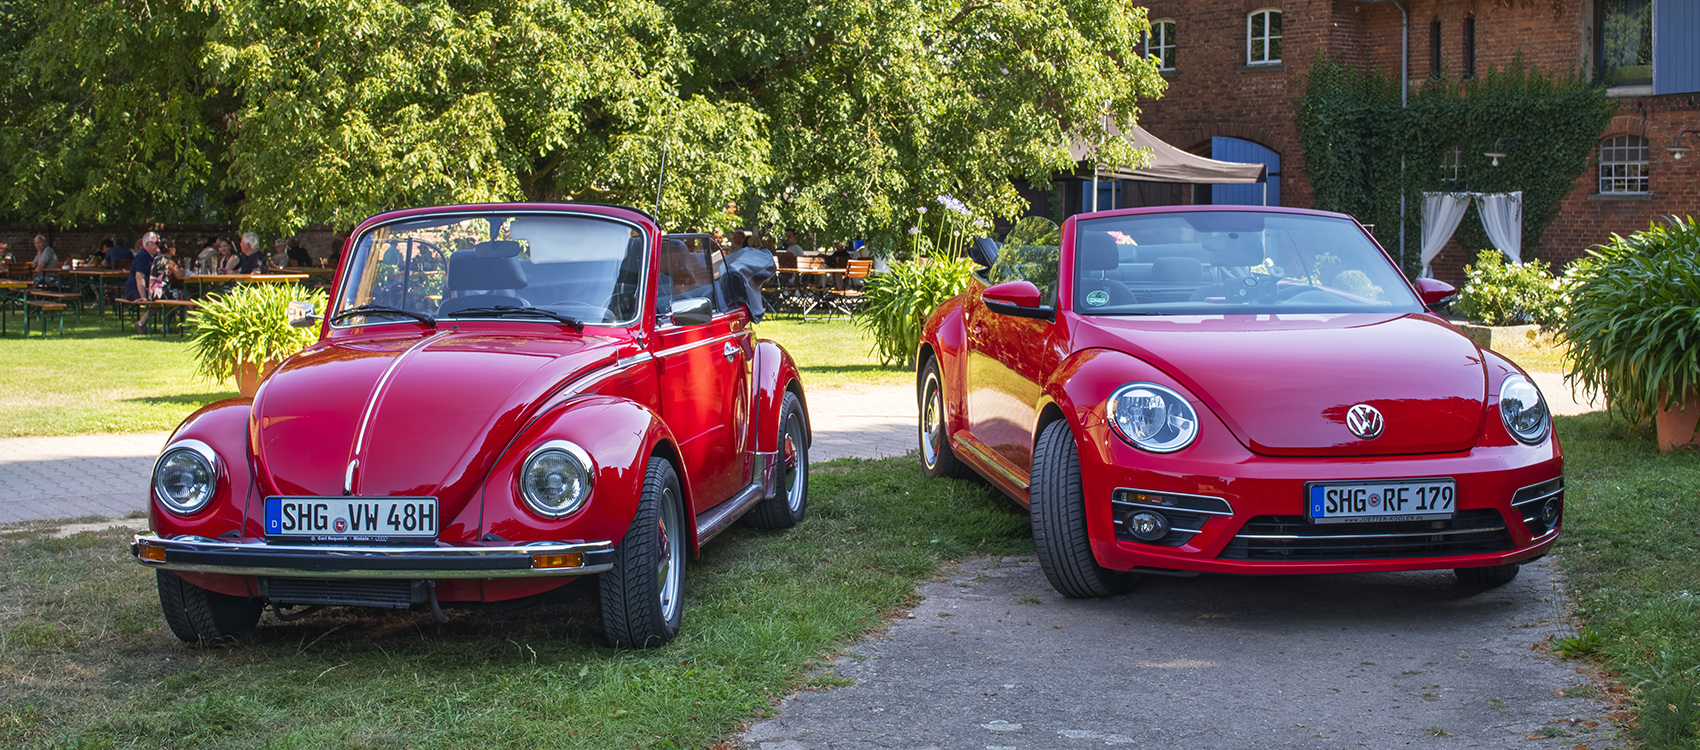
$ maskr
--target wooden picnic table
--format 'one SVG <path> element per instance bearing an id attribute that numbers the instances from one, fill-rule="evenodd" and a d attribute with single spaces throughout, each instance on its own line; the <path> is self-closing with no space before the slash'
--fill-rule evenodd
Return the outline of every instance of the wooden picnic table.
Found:
<path id="1" fill-rule="evenodd" d="M 231 274 L 224 274 L 191 274 L 185 278 L 185 284 L 194 283 L 197 287 L 197 296 L 204 296 L 206 284 L 239 283 L 275 283 L 300 282 L 310 277 L 305 273 Z"/>
<path id="2" fill-rule="evenodd" d="M 0 334 L 6 333 L 7 317 L 11 308 L 14 304 L 26 313 L 26 326 L 28 321 L 27 311 L 23 307 L 27 296 L 27 292 L 30 282 L 26 281 L 0 280 Z"/>
<path id="3" fill-rule="evenodd" d="M 334 276 L 336 272 L 337 268 L 303 267 L 294 267 L 285 269 L 285 273 L 299 273 L 317 277 L 320 276 L 327 277 Z"/>
<path id="4" fill-rule="evenodd" d="M 97 303 L 101 322 L 104 323 L 104 313 L 107 302 L 104 292 L 104 284 L 107 279 L 121 280 L 129 275 L 129 271 L 113 269 L 80 268 L 69 270 L 65 272 L 74 277 L 80 277 L 78 281 L 84 289 L 90 282 L 95 286 Z M 74 287 L 80 293 L 83 289 Z M 123 285 L 121 281 L 119 285 L 121 290 Z"/>
<path id="5" fill-rule="evenodd" d="M 775 308 L 791 307 L 800 313 L 803 320 L 807 321 L 809 314 L 822 304 L 830 300 L 833 293 L 831 276 L 848 273 L 846 268 L 802 267 L 794 268 L 780 267 L 772 278 L 777 292 Z M 796 276 L 796 282 L 781 281 L 781 277 L 788 275 Z"/>

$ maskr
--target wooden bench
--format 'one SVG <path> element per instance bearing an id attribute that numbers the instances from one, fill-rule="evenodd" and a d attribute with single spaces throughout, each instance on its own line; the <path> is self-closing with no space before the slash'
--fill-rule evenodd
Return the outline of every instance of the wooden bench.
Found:
<path id="1" fill-rule="evenodd" d="M 45 337 L 47 330 L 47 313 L 56 313 L 58 317 L 59 335 L 63 338 L 63 312 L 66 308 L 66 304 L 55 302 L 47 302 L 30 300 L 25 303 L 25 319 L 24 336 L 27 338 L 29 332 L 31 311 L 38 313 L 41 320 L 42 336 Z"/>
<path id="2" fill-rule="evenodd" d="M 75 306 L 77 324 L 80 325 L 80 316 L 83 303 L 81 293 L 75 293 L 51 291 L 38 289 L 30 289 L 29 296 L 41 298 L 58 304 Z"/>
<path id="3" fill-rule="evenodd" d="M 161 335 L 169 333 L 171 319 L 176 318 L 179 337 L 186 334 L 186 322 L 187 312 L 200 307 L 199 302 L 186 300 L 155 300 L 129 302 L 138 309 L 146 307 L 150 313 L 147 318 L 146 334 L 154 333 L 156 323 Z"/>

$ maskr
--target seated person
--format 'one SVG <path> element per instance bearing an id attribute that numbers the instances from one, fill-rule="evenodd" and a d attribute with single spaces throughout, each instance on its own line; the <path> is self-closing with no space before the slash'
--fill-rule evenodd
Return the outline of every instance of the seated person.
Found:
<path id="1" fill-rule="evenodd" d="M 303 247 L 297 244 L 290 244 L 287 250 L 287 267 L 312 267 L 316 265 L 315 261 L 309 252 Z"/>
<path id="2" fill-rule="evenodd" d="M 33 285 L 39 287 L 46 286 L 51 275 L 46 272 L 58 268 L 59 264 L 56 254 L 43 235 L 38 234 L 34 238 L 34 244 L 37 251 L 31 264 L 31 271 L 33 275 Z"/>
<path id="3" fill-rule="evenodd" d="M 126 270 L 130 267 L 135 255 L 133 250 L 111 239 L 103 241 L 103 267 L 119 270 Z"/>

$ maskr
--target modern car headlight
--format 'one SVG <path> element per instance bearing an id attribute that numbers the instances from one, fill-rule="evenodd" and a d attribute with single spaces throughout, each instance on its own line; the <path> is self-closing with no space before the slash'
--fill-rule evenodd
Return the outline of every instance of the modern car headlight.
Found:
<path id="1" fill-rule="evenodd" d="M 568 441 L 556 440 L 545 443 L 534 450 L 524 463 L 519 478 L 522 497 L 532 510 L 547 518 L 561 518 L 578 510 L 589 496 L 592 488 L 593 464 L 587 452 L 579 446 Z"/>
<path id="2" fill-rule="evenodd" d="M 1191 405 L 1177 393 L 1165 387 L 1145 382 L 1138 382 L 1123 385 L 1111 395 L 1107 403 L 1107 415 L 1112 426 L 1124 440 L 1144 450 L 1160 453 L 1175 452 L 1191 444 L 1198 434 L 1197 416 Z"/>
<path id="3" fill-rule="evenodd" d="M 1500 412 L 1506 428 L 1517 440 L 1529 444 L 1536 444 L 1545 438 L 1550 428 L 1550 415 L 1539 390 L 1527 377 L 1513 373 L 1502 382 L 1499 399 Z"/>
<path id="4" fill-rule="evenodd" d="M 206 444 L 196 440 L 184 440 L 167 447 L 156 462 L 152 481 L 156 496 L 167 509 L 178 515 L 190 515 L 204 508 L 213 496 L 217 482 L 217 454 Z"/>

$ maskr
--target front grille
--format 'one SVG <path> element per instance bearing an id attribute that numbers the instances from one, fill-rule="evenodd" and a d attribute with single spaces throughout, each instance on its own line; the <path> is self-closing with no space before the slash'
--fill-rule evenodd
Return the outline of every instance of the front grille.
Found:
<path id="1" fill-rule="evenodd" d="M 1513 543 L 1500 513 L 1492 509 L 1461 510 L 1450 520 L 1320 524 L 1309 523 L 1304 516 L 1256 516 L 1245 524 L 1219 557 L 1228 560 L 1269 561 L 1330 561 L 1435 557 L 1490 553 L 1511 550 Z"/>
<path id="2" fill-rule="evenodd" d="M 1541 536 L 1557 525 L 1562 513 L 1562 505 L 1564 494 L 1564 484 L 1561 476 L 1552 480 L 1520 489 L 1514 495 L 1512 502 L 1514 508 L 1521 516 L 1531 536 Z M 1560 516 L 1555 518 L 1550 526 L 1543 520 L 1543 510 L 1547 500 L 1557 500 Z"/>
<path id="3" fill-rule="evenodd" d="M 260 580 L 260 594 L 275 604 L 364 606 L 403 609 L 424 601 L 426 582 L 401 580 L 262 578 Z"/>

